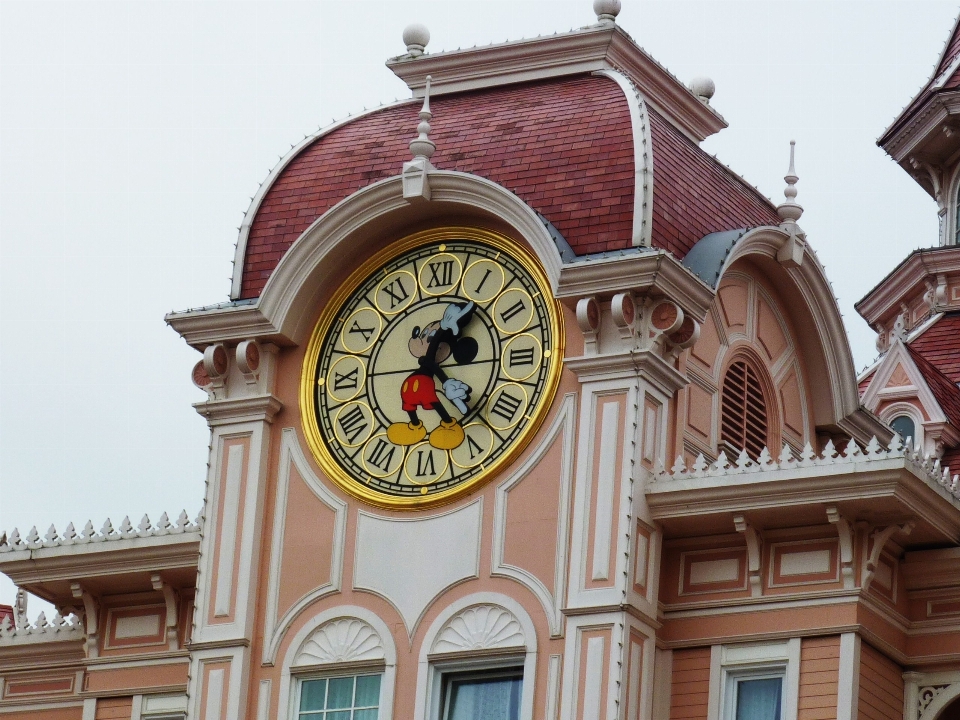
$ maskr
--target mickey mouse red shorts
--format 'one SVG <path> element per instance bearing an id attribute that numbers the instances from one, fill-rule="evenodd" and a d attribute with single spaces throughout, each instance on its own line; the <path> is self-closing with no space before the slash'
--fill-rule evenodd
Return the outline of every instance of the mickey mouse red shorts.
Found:
<path id="1" fill-rule="evenodd" d="M 434 380 L 430 375 L 419 373 L 414 373 L 405 380 L 401 389 L 402 409 L 407 412 L 415 411 L 419 407 L 428 410 L 433 410 L 435 405 L 439 403 Z"/>

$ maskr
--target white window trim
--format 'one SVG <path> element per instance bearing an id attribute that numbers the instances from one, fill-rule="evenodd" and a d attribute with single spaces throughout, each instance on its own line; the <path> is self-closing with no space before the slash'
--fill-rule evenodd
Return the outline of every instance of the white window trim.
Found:
<path id="1" fill-rule="evenodd" d="M 880 419 L 888 425 L 896 418 L 902 416 L 908 416 L 914 423 L 916 436 L 912 440 L 913 445 L 925 448 L 926 439 L 925 435 L 924 420 L 919 409 L 914 404 L 902 401 L 893 403 L 884 408 L 883 412 L 879 414 Z M 905 444 L 908 438 L 901 438 Z"/>
<path id="2" fill-rule="evenodd" d="M 711 655 L 708 712 L 707 720 L 733 720 L 733 716 L 729 714 L 734 699 L 730 697 L 736 679 L 748 675 L 758 678 L 783 675 L 783 690 L 781 705 L 783 720 L 797 720 L 801 640 L 797 637 L 784 641 L 761 643 L 750 643 L 712 646 Z"/>
<path id="3" fill-rule="evenodd" d="M 477 670 L 517 667 L 523 667 L 523 682 L 520 709 L 520 720 L 533 720 L 537 655 L 537 637 L 535 627 L 526 610 L 515 600 L 504 594 L 486 592 L 471 595 L 454 602 L 443 610 L 432 623 L 424 636 L 420 651 L 417 684 L 416 706 L 414 716 L 415 720 L 440 720 L 442 711 L 440 700 L 444 675 L 453 672 L 469 672 Z M 467 656 L 459 653 L 448 658 L 430 652 L 441 632 L 449 621 L 462 611 L 478 605 L 495 605 L 509 611 L 521 626 L 524 638 L 523 645 L 489 651 L 480 650 Z"/>
<path id="4" fill-rule="evenodd" d="M 380 703 L 383 699 L 385 678 L 385 667 L 382 663 L 378 665 L 360 665 L 356 667 L 344 666 L 337 668 L 327 668 L 323 667 L 318 671 L 312 672 L 308 671 L 304 672 L 298 668 L 292 678 L 294 684 L 291 694 L 292 703 L 291 708 L 290 720 L 299 720 L 300 714 L 300 700 L 303 683 L 315 680 L 329 680 L 338 678 L 380 675 L 380 696 L 378 700 L 378 718 L 382 716 Z"/>
<path id="5" fill-rule="evenodd" d="M 291 639 L 284 652 L 279 689 L 278 713 L 281 720 L 295 720 L 297 711 L 296 702 L 299 696 L 299 681 L 305 679 L 377 672 L 382 672 L 378 720 L 392 720 L 393 705 L 396 676 L 396 650 L 391 632 L 382 619 L 371 611 L 357 606 L 341 606 L 324 611 L 309 619 Z M 293 662 L 296 655 L 313 632 L 331 620 L 355 618 L 368 624 L 378 634 L 383 650 L 383 660 L 371 662 L 337 663 L 293 667 Z"/>

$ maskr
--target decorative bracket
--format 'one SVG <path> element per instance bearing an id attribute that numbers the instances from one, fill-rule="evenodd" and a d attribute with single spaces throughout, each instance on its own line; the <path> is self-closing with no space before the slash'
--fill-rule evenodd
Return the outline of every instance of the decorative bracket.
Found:
<path id="1" fill-rule="evenodd" d="M 866 542 L 872 541 L 868 554 L 865 554 L 861 584 L 862 592 L 866 592 L 871 584 L 877 568 L 882 551 L 894 534 L 899 532 L 906 536 L 910 534 L 915 526 L 914 521 L 909 521 L 901 525 L 893 525 L 874 530 L 870 535 Z"/>
<path id="2" fill-rule="evenodd" d="M 598 334 L 600 322 L 600 307 L 595 297 L 586 297 L 579 300 L 576 307 L 576 316 L 578 325 L 584 337 L 584 355 L 596 355 Z"/>
<path id="3" fill-rule="evenodd" d="M 855 581 L 853 565 L 854 557 L 853 547 L 854 539 L 854 532 L 849 523 L 839 512 L 835 506 L 831 506 L 826 509 L 827 517 L 830 523 L 836 526 L 839 538 L 841 573 L 844 589 L 855 589 Z"/>
<path id="4" fill-rule="evenodd" d="M 762 593 L 761 572 L 762 536 L 755 528 L 746 521 L 744 515 L 737 515 L 733 518 L 736 531 L 744 534 L 747 546 L 748 556 L 748 570 L 751 593 L 753 597 L 760 597 Z"/>
<path id="5" fill-rule="evenodd" d="M 162 579 L 159 573 L 151 575 L 151 582 L 153 589 L 162 593 L 163 595 L 166 607 L 166 633 L 169 650 L 178 650 L 178 600 L 176 591 Z"/>
<path id="6" fill-rule="evenodd" d="M 618 329 L 621 339 L 628 340 L 633 336 L 635 328 L 634 324 L 636 319 L 636 306 L 631 292 L 615 294 L 611 301 L 611 314 Z"/>
<path id="7" fill-rule="evenodd" d="M 248 385 L 255 386 L 259 378 L 259 371 L 261 360 L 261 354 L 259 345 L 255 339 L 249 339 L 238 344 L 235 355 L 237 367 L 243 375 Z"/>
<path id="8" fill-rule="evenodd" d="M 93 596 L 87 591 L 83 589 L 79 582 L 72 581 L 70 585 L 72 596 L 82 601 L 84 609 L 83 625 L 86 638 L 85 647 L 87 658 L 98 658 L 98 606 Z"/>

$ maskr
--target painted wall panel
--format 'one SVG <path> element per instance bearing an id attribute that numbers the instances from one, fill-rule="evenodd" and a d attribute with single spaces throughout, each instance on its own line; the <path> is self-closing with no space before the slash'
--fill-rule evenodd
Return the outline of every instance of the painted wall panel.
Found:
<path id="1" fill-rule="evenodd" d="M 903 700 L 904 690 L 901 667 L 865 643 L 861 647 L 860 687 L 858 704 L 860 717 L 864 720 L 901 720 L 903 713 Z"/>

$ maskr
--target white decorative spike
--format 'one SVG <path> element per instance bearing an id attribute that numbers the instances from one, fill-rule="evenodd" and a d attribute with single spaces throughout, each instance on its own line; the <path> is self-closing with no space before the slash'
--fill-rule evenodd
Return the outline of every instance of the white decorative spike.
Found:
<path id="1" fill-rule="evenodd" d="M 951 480 L 949 467 L 944 467 L 942 471 L 941 477 L 940 481 L 942 486 L 949 488 L 950 486 L 950 480 Z"/>
<path id="2" fill-rule="evenodd" d="M 124 538 L 136 537 L 136 532 L 128 516 L 125 516 L 118 531 L 119 535 Z"/>
<path id="3" fill-rule="evenodd" d="M 110 518 L 107 518 L 104 523 L 100 531 L 100 537 L 95 539 L 105 540 L 112 539 L 116 536 L 116 532 L 113 527 Z"/>
<path id="4" fill-rule="evenodd" d="M 655 466 L 654 473 L 655 477 L 660 478 L 664 477 L 667 473 L 664 465 L 662 457 L 658 457 Z"/>
<path id="5" fill-rule="evenodd" d="M 843 454 L 844 458 L 851 460 L 863 457 L 863 454 L 859 445 L 852 437 L 847 444 Z"/>
<path id="6" fill-rule="evenodd" d="M 807 442 L 802 450 L 800 460 L 797 466 L 806 467 L 815 466 L 817 458 L 812 448 L 811 444 Z"/>
<path id="7" fill-rule="evenodd" d="M 738 469 L 742 470 L 746 470 L 748 466 L 752 464 L 752 461 L 749 456 L 743 448 L 741 450 L 736 460 L 736 465 Z"/>
<path id="8" fill-rule="evenodd" d="M 889 445 L 889 453 L 892 455 L 901 455 L 903 450 L 904 443 L 902 437 L 897 433 L 895 431 Z"/>
<path id="9" fill-rule="evenodd" d="M 704 454 L 700 453 L 695 460 L 692 469 L 695 477 L 703 477 L 708 467 Z"/>
<path id="10" fill-rule="evenodd" d="M 63 536 L 61 540 L 61 544 L 67 545 L 72 544 L 77 540 L 77 534 L 75 528 L 72 522 L 69 522 L 64 531 Z"/>
<path id="11" fill-rule="evenodd" d="M 796 201 L 797 192 L 796 185 L 799 179 L 796 173 L 795 166 L 795 140 L 790 140 L 790 163 L 788 171 L 784 179 L 787 184 L 784 193 L 786 200 L 777 207 L 778 214 L 785 223 L 794 224 L 799 220 L 803 212 L 803 208 Z"/>
<path id="12" fill-rule="evenodd" d="M 44 537 L 43 546 L 46 547 L 54 547 L 58 545 L 60 540 L 54 524 L 52 523 Z"/>
<path id="13" fill-rule="evenodd" d="M 202 529 L 203 519 L 203 509 L 201 508 L 193 522 L 193 527 L 191 531 L 198 532 Z"/>
<path id="14" fill-rule="evenodd" d="M 7 541 L 8 545 L 14 550 L 22 549 L 22 543 L 18 529 L 14 528 L 10 535 L 8 536 Z"/>
<path id="15" fill-rule="evenodd" d="M 831 464 L 837 456 L 838 453 L 831 438 L 828 440 L 823 449 L 821 456 L 820 464 Z"/>
<path id="16" fill-rule="evenodd" d="M 425 90 L 423 106 L 418 114 L 420 121 L 417 127 L 418 137 L 411 141 L 409 145 L 411 151 L 415 159 L 419 157 L 430 159 L 436 150 L 436 146 L 434 142 L 430 140 L 429 135 L 431 128 L 430 121 L 432 118 L 432 113 L 430 107 L 430 93 L 432 76 L 427 75 L 425 81 Z"/>
<path id="17" fill-rule="evenodd" d="M 37 629 L 41 629 L 46 628 L 49 624 L 43 611 L 41 611 L 38 616 L 36 621 L 34 625 Z"/>
<path id="18" fill-rule="evenodd" d="M 58 610 L 55 614 L 51 621 L 51 624 L 54 628 L 59 629 L 65 626 L 66 622 Z"/>
<path id="19" fill-rule="evenodd" d="M 185 531 L 187 527 L 190 523 L 189 518 L 185 510 L 182 510 L 177 520 L 177 532 L 181 533 Z"/>
<path id="20" fill-rule="evenodd" d="M 712 464 L 707 472 L 707 475 L 712 476 L 721 476 L 727 474 L 727 470 L 729 466 L 729 461 L 725 453 L 722 450 L 718 455 L 716 461 Z"/>
<path id="21" fill-rule="evenodd" d="M 757 461 L 759 469 L 767 471 L 776 469 L 776 465 L 768 449 L 765 445 L 762 449 Z"/>
<path id="22" fill-rule="evenodd" d="M 871 459 L 881 459 L 885 456 L 882 447 L 875 436 L 872 436 L 865 449 L 866 455 Z"/>
<path id="23" fill-rule="evenodd" d="M 779 457 L 779 465 L 780 469 L 785 469 L 792 468 L 795 464 L 795 460 L 791 449 L 788 444 L 784 444 Z"/>
<path id="24" fill-rule="evenodd" d="M 30 531 L 25 541 L 28 548 L 33 549 L 39 549 L 43 545 L 36 527 L 37 526 L 33 526 Z"/>
<path id="25" fill-rule="evenodd" d="M 145 513 L 139 524 L 137 534 L 140 537 L 147 537 L 153 534 L 153 529 L 150 522 L 148 515 Z"/>
<path id="26" fill-rule="evenodd" d="M 672 468 L 671 467 L 671 472 L 674 477 L 678 477 L 684 475 L 686 472 L 686 465 L 682 455 L 678 455 L 678 456 Z"/>
<path id="27" fill-rule="evenodd" d="M 82 542 L 90 542 L 94 540 L 96 533 L 93 526 L 92 521 L 88 520 L 86 523 L 82 532 Z"/>

